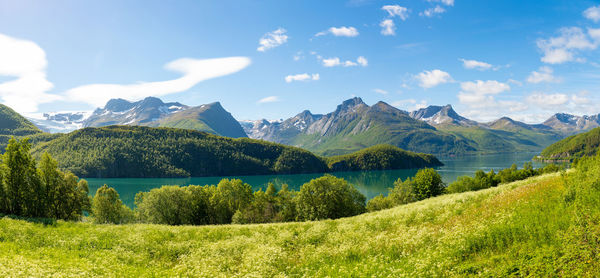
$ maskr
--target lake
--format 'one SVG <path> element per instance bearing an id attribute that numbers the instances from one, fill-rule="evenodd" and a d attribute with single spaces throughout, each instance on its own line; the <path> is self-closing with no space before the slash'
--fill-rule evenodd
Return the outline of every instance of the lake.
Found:
<path id="1" fill-rule="evenodd" d="M 90 194 L 95 194 L 96 190 L 104 184 L 108 185 L 116 189 L 124 203 L 130 207 L 134 207 L 134 199 L 136 194 L 141 191 L 147 191 L 163 185 L 196 185 L 217 184 L 222 178 L 238 178 L 249 184 L 256 190 L 261 188 L 264 190 L 269 182 L 274 183 L 276 187 L 280 188 L 282 184 L 288 184 L 290 189 L 298 190 L 301 185 L 315 178 L 322 176 L 324 174 L 300 174 L 296 175 L 270 175 L 248 176 L 220 177 L 165 178 L 114 178 L 100 179 L 92 178 L 86 179 L 89 183 Z M 436 168 L 446 183 L 452 183 L 458 176 L 471 175 L 478 170 L 488 171 L 492 169 L 496 170 L 508 168 L 514 163 L 521 167 L 525 162 L 529 162 L 538 153 L 511 153 L 509 154 L 502 154 L 440 158 L 444 166 Z M 404 170 L 363 171 L 359 172 L 337 172 L 332 175 L 346 179 L 369 199 L 382 193 L 387 194 L 388 190 L 398 178 L 404 179 L 416 175 L 417 169 Z M 542 166 L 540 162 L 533 162 L 535 168 Z"/>

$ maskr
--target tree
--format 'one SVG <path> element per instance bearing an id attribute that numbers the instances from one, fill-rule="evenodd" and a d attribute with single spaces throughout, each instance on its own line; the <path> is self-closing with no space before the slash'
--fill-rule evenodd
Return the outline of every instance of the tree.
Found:
<path id="1" fill-rule="evenodd" d="M 174 225 L 190 224 L 193 222 L 192 217 L 191 196 L 190 192 L 178 186 L 161 186 L 163 187 L 153 189 L 149 192 L 144 193 L 136 197 L 136 205 L 138 209 L 138 214 L 139 218 L 150 223 Z"/>
<path id="2" fill-rule="evenodd" d="M 243 210 L 252 203 L 253 194 L 251 186 L 249 184 L 245 183 L 238 179 L 222 179 L 217 186 L 215 193 L 210 200 L 212 210 L 211 214 L 213 218 L 211 222 L 218 224 L 226 224 L 231 223 L 233 215 L 239 210 Z"/>
<path id="3" fill-rule="evenodd" d="M 327 175 L 322 177 L 312 180 L 302 186 L 296 198 L 298 217 L 302 220 L 334 219 L 344 217 L 356 215 L 365 211 L 365 196 L 344 180 L 330 175 Z"/>
<path id="4" fill-rule="evenodd" d="M 438 172 L 431 168 L 426 168 L 418 171 L 413 180 L 414 186 L 414 192 L 417 200 L 421 200 L 432 197 L 437 196 L 443 193 L 444 189 L 444 184 Z"/>
<path id="5" fill-rule="evenodd" d="M 37 174 L 35 161 L 30 154 L 31 145 L 28 138 L 22 139 L 20 142 L 11 137 L 2 160 L 5 171 L 3 177 L 6 212 L 11 214 L 35 217 L 43 216 L 43 205 L 45 201 L 42 197 L 45 195 L 37 193 L 42 191 L 40 179 Z"/>
<path id="6" fill-rule="evenodd" d="M 98 189 L 92 201 L 92 213 L 94 217 L 94 222 L 97 223 L 105 224 L 109 223 L 118 224 L 126 223 L 132 220 L 133 214 L 130 209 L 123 204 L 116 190 L 105 184 Z"/>

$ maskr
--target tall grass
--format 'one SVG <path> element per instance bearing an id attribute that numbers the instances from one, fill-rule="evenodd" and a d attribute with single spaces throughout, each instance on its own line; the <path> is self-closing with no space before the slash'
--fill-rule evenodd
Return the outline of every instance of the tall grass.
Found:
<path id="1" fill-rule="evenodd" d="M 0 220 L 0 276 L 109 276 L 132 277 L 183 276 L 208 277 L 293 277 L 297 276 L 366 277 L 489 276 L 594 276 L 598 267 L 599 209 L 600 191 L 595 189 L 600 171 L 591 174 L 587 171 L 600 170 L 588 165 L 590 169 L 544 175 L 479 191 L 445 195 L 385 210 L 342 219 L 310 222 L 246 225 L 200 226 L 168 226 L 143 224 L 121 225 L 99 225 L 58 221 L 52 226 L 5 218 Z"/>

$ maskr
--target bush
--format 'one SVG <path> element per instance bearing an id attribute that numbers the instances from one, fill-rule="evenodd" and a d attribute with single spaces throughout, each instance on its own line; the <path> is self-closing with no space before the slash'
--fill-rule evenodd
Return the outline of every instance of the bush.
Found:
<path id="1" fill-rule="evenodd" d="M 121 202 L 119 195 L 115 189 L 107 186 L 108 185 L 104 185 L 98 189 L 92 201 L 92 213 L 95 223 L 106 224 L 112 223 L 113 224 L 122 224 L 131 222 L 133 219 L 133 212 Z"/>
<path id="2" fill-rule="evenodd" d="M 426 168 L 418 171 L 413 180 L 413 191 L 417 200 L 422 200 L 428 198 L 437 196 L 442 194 L 444 190 L 444 183 L 443 183 L 440 175 L 434 169 L 430 168 Z"/>
<path id="3" fill-rule="evenodd" d="M 352 216 L 365 212 L 365 196 L 344 180 L 330 175 L 327 175 L 320 178 L 314 179 L 302 186 L 296 200 L 298 215 L 298 219 L 303 220 L 336 219 L 336 218 Z"/>

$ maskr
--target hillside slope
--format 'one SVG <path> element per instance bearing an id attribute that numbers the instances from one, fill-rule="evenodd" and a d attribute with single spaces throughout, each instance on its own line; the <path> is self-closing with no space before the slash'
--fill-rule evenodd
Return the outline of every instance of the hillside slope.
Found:
<path id="1" fill-rule="evenodd" d="M 135 126 L 111 126 L 100 128 L 86 128 L 66 134 L 56 134 L 43 138 L 33 138 L 40 143 L 33 148 L 34 156 L 39 158 L 44 152 L 48 152 L 59 161 L 59 167 L 68 170 L 81 177 L 186 177 L 279 174 L 323 173 L 331 170 L 340 171 L 434 167 L 442 164 L 434 156 L 410 152 L 391 146 L 385 147 L 381 146 L 361 151 L 357 154 L 336 158 L 336 168 L 330 168 L 324 159 L 302 149 L 259 140 L 244 138 L 233 139 L 192 130 L 169 128 L 159 128 Z M 357 163 L 363 166 L 356 168 Z"/>
<path id="2" fill-rule="evenodd" d="M 34 156 L 38 157 L 46 151 L 59 161 L 59 167 L 68 170 L 81 177 L 162 177 L 215 176 L 270 174 L 312 173 L 325 172 L 329 169 L 322 159 L 307 151 L 297 148 L 261 141 L 244 138 L 236 139 L 218 136 L 198 131 L 168 128 L 157 128 L 137 126 L 111 126 L 100 128 L 86 128 L 62 135 L 55 139 L 38 145 L 33 150 Z"/>
<path id="3" fill-rule="evenodd" d="M 208 132 L 217 135 L 235 138 L 246 137 L 247 136 L 239 122 L 234 119 L 232 115 L 223 108 L 219 102 L 217 102 L 190 108 L 179 112 L 168 115 L 148 125 L 150 126 L 178 128 L 195 130 Z"/>
<path id="4" fill-rule="evenodd" d="M 569 199 L 564 198 L 565 183 L 557 173 L 475 192 L 447 195 L 390 209 L 343 219 L 312 222 L 255 225 L 191 226 L 169 226 L 136 224 L 120 226 L 62 222 L 49 226 L 4 218 L 0 220 L 0 234 L 3 240 L 0 246 L 0 275 L 19 274 L 23 276 L 119 276 L 123 277 L 168 276 L 222 277 L 241 276 L 297 276 L 320 277 L 374 276 L 383 277 L 463 276 L 594 276 L 600 266 L 597 250 L 599 232 L 592 226 L 586 231 L 582 223 L 575 221 L 574 208 L 566 203 Z M 577 202 L 597 212 L 598 204 Z"/>
<path id="5" fill-rule="evenodd" d="M 600 128 L 595 128 L 590 131 L 568 137 L 551 145 L 542 151 L 541 158 L 545 160 L 570 160 L 584 156 L 589 156 L 594 155 L 597 153 L 600 146 Z"/>

